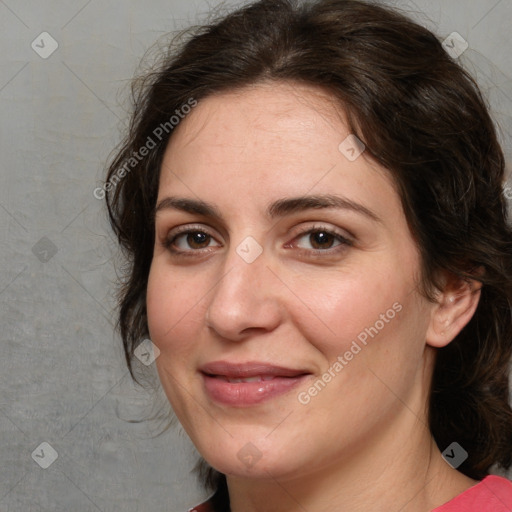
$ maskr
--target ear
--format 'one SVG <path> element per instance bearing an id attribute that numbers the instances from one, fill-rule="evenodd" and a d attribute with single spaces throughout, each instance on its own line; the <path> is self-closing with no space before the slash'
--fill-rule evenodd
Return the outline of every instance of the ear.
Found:
<path id="1" fill-rule="evenodd" d="M 437 302 L 433 305 L 430 322 L 426 335 L 426 341 L 429 346 L 440 348 L 446 346 L 452 341 L 469 322 L 475 312 L 479 302 L 481 293 L 481 283 L 475 280 L 465 280 L 452 276 L 445 280 L 444 290 L 438 293 Z"/>

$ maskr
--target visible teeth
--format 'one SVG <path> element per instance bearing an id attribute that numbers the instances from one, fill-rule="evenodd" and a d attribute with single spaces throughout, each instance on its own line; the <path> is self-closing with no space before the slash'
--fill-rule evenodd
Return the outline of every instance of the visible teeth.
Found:
<path id="1" fill-rule="evenodd" d="M 258 382 L 271 380 L 275 377 L 271 376 L 254 376 L 256 377 L 242 378 L 227 378 L 228 383 L 241 383 Z"/>

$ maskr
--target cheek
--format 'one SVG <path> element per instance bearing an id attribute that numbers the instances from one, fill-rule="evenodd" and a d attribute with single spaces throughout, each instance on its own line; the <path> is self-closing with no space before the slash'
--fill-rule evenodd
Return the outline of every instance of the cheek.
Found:
<path id="1" fill-rule="evenodd" d="M 344 286 L 327 296 L 310 297 L 310 305 L 316 304 L 315 310 L 329 327 L 313 328 L 311 318 L 302 317 L 300 327 L 303 335 L 321 356 L 322 363 L 318 377 L 311 387 L 300 388 L 298 397 L 299 403 L 307 405 L 311 402 L 317 416 L 315 421 L 330 424 L 334 421 L 344 425 L 347 433 L 359 431 L 363 423 L 370 422 L 395 410 L 395 406 L 400 403 L 396 397 L 407 397 L 414 384 L 424 351 L 424 337 L 428 316 L 417 293 L 411 293 L 409 288 L 397 282 L 394 287 L 386 287 L 383 283 L 375 284 L 347 281 Z M 331 405 L 335 402 L 340 405 L 334 412 Z"/>
<path id="2" fill-rule="evenodd" d="M 169 359 L 175 361 L 189 350 L 194 339 L 197 339 L 196 332 L 201 328 L 201 318 L 204 314 L 204 307 L 202 301 L 207 295 L 207 287 L 202 285 L 201 280 L 196 277 L 169 272 L 162 264 L 154 263 L 151 268 L 149 276 L 146 299 L 149 331 L 152 340 L 161 352 L 162 359 L 166 360 L 169 354 L 176 356 Z"/>
<path id="3" fill-rule="evenodd" d="M 204 310 L 202 298 L 207 295 L 207 287 L 202 288 L 202 280 L 190 276 L 182 277 L 179 273 L 171 272 L 157 261 L 152 265 L 149 277 L 146 298 L 148 322 L 150 338 L 161 352 L 156 360 L 156 367 L 161 383 L 173 410 L 187 430 L 191 431 L 193 423 L 186 412 L 190 410 L 189 393 L 183 393 L 183 389 L 194 389 L 195 367 L 198 352 L 197 348 Z"/>
<path id="4" fill-rule="evenodd" d="M 404 301 L 410 289 L 403 277 L 398 275 L 395 279 L 379 277 L 377 272 L 350 272 L 342 275 L 338 273 L 316 279 L 314 284 L 308 281 L 297 283 L 294 291 L 298 297 L 306 299 L 297 302 L 293 310 L 294 322 L 302 332 L 305 338 L 331 361 L 352 348 L 355 340 L 362 348 L 392 332 L 403 315 Z M 356 345 L 352 351 L 358 350 Z"/>

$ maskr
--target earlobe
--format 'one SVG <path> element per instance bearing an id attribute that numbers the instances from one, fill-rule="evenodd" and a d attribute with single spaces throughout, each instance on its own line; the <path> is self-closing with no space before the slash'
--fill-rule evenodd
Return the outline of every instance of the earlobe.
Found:
<path id="1" fill-rule="evenodd" d="M 474 314 L 479 303 L 481 292 L 481 283 L 474 280 L 459 280 L 456 288 L 448 286 L 443 292 L 439 294 L 437 303 L 433 306 L 430 323 L 426 335 L 426 341 L 429 346 L 440 348 L 446 346 L 456 337 L 469 322 Z"/>

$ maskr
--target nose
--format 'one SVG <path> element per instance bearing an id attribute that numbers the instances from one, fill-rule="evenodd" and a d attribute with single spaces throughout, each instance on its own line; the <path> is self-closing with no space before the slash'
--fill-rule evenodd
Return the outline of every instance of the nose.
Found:
<path id="1" fill-rule="evenodd" d="M 282 305 L 279 298 L 280 282 L 268 267 L 264 253 L 251 263 L 247 263 L 233 250 L 226 260 L 225 273 L 213 290 L 206 313 L 206 325 L 219 336 L 232 341 L 240 341 L 257 333 L 271 332 L 279 325 L 282 319 Z"/>

